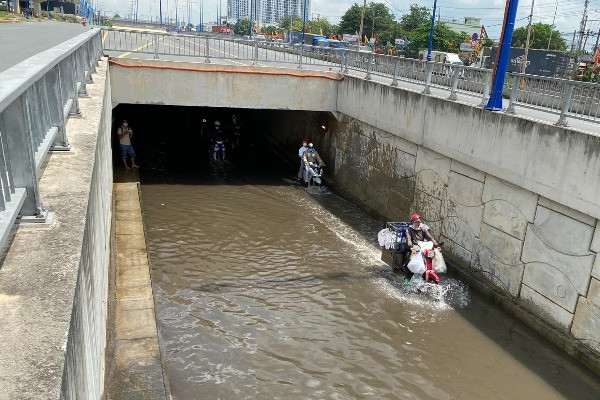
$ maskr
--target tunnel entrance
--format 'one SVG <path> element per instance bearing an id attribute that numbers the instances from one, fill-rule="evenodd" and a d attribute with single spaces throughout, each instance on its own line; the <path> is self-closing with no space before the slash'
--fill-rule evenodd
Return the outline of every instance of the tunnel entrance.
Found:
<path id="1" fill-rule="evenodd" d="M 263 110 L 122 104 L 113 109 L 113 151 L 115 171 L 115 179 L 135 179 L 138 175 L 141 183 L 173 182 L 203 184 L 226 182 L 231 184 L 275 180 L 284 178 L 292 178 L 297 170 L 297 152 L 305 135 L 317 144 L 326 142 L 326 133 L 334 120 L 330 113 L 320 112 Z M 131 142 L 136 152 L 136 161 L 140 166 L 140 170 L 126 170 L 122 162 L 117 130 L 125 118 L 134 132 Z M 297 130 L 296 138 L 282 133 L 281 123 L 291 115 L 293 121 L 305 121 L 304 126 Z M 214 143 L 220 138 L 224 140 L 225 163 L 213 163 Z M 327 157 L 325 148 L 318 148 L 322 158 Z M 218 130 L 214 125 L 217 121 L 221 124 Z"/>

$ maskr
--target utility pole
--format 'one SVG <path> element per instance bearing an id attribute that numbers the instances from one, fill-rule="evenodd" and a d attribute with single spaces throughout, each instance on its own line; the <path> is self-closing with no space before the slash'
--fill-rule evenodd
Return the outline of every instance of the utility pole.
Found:
<path id="1" fill-rule="evenodd" d="M 304 0 L 303 13 L 303 20 L 302 39 L 302 45 L 306 44 L 305 43 L 305 31 L 307 12 L 307 0 Z"/>
<path id="2" fill-rule="evenodd" d="M 362 43 L 363 35 L 364 24 L 364 20 L 366 5 L 366 0 L 364 0 L 361 17 L 360 27 L 359 36 L 359 40 L 358 45 L 360 50 L 360 43 Z"/>
<path id="3" fill-rule="evenodd" d="M 534 6 L 535 0 L 532 0 L 531 7 L 531 11 L 529 17 L 529 21 L 527 29 L 527 35 L 526 44 L 521 66 L 521 73 L 525 73 L 526 71 L 528 55 L 530 45 L 530 41 L 532 25 L 532 19 L 534 10 Z"/>
<path id="4" fill-rule="evenodd" d="M 584 43 L 582 49 L 584 53 L 587 45 L 587 42 L 588 38 L 591 34 L 590 30 L 588 28 L 588 30 L 585 36 Z"/>
<path id="5" fill-rule="evenodd" d="M 508 66 L 511 45 L 518 6 L 518 0 L 507 0 L 506 4 L 504 21 L 496 58 L 493 71 L 493 81 L 491 94 L 485 109 L 495 111 L 501 111 L 503 106 L 502 100 L 503 96 L 503 91 L 506 73 Z"/>
<path id="6" fill-rule="evenodd" d="M 433 41 L 434 30 L 435 24 L 435 17 L 437 5 L 437 0 L 434 0 L 434 6 L 433 6 L 431 22 L 429 39 L 428 44 L 428 46 L 427 61 L 431 61 L 431 56 Z"/>
<path id="7" fill-rule="evenodd" d="M 558 4 L 558 0 L 556 0 L 555 10 L 554 13 L 552 26 L 548 42 L 547 51 L 549 51 L 550 46 L 552 37 L 553 35 L 553 31 L 555 28 L 555 23 L 557 11 Z"/>
<path id="8" fill-rule="evenodd" d="M 160 25 L 164 24 L 163 23 L 162 16 L 162 0 L 159 0 L 159 17 Z"/>
<path id="9" fill-rule="evenodd" d="M 577 75 L 579 63 L 579 55 L 583 41 L 583 37 L 585 30 L 587 22 L 587 9 L 589 4 L 589 0 L 585 0 L 584 6 L 584 10 L 580 26 L 580 37 L 578 42 L 577 51 L 575 55 L 575 60 L 573 72 L 573 79 L 575 79 Z"/>
<path id="10" fill-rule="evenodd" d="M 374 36 L 374 25 L 375 13 L 375 9 L 373 6 L 372 26 L 372 33 L 371 38 L 375 37 Z"/>
<path id="11" fill-rule="evenodd" d="M 252 41 L 253 25 L 253 0 L 250 0 L 250 38 Z"/>
<path id="12" fill-rule="evenodd" d="M 600 27 L 597 35 L 596 43 L 594 47 L 594 56 L 596 52 L 600 50 L 598 46 L 599 45 L 600 37 Z"/>

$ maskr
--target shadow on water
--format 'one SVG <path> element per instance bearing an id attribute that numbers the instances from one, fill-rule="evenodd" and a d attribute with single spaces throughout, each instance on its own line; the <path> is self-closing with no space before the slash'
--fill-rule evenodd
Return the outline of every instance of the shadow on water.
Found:
<path id="1" fill-rule="evenodd" d="M 228 120 L 232 111 L 160 106 L 118 106 L 115 113 L 117 120 L 114 125 L 115 132 L 120 118 L 127 118 L 135 133 L 133 142 L 141 169 L 125 171 L 118 152 L 118 141 L 113 140 L 115 167 L 115 182 L 140 180 L 143 185 L 162 184 L 193 185 L 261 185 L 276 186 L 295 185 L 298 190 L 306 190 L 295 182 L 296 165 L 285 161 L 285 157 L 276 156 L 262 141 L 259 121 L 254 120 L 251 111 L 236 110 L 239 119 L 244 122 L 244 147 L 238 151 L 229 151 L 230 162 L 216 165 L 209 163 L 209 143 L 202 131 L 201 121 Z M 596 399 L 600 390 L 600 384 L 597 376 L 533 330 L 472 290 L 468 290 L 471 301 L 461 305 L 451 306 L 457 314 L 566 398 L 572 398 L 571 388 L 580 388 L 577 399 Z M 358 214 L 365 215 L 356 205 L 327 193 L 310 195 L 327 212 L 357 233 L 370 248 L 369 254 L 378 252 L 375 235 L 385 222 L 383 218 L 352 218 Z M 310 277 L 292 277 L 285 279 L 261 279 L 255 283 L 260 286 L 278 286 L 305 284 L 307 280 L 314 281 L 337 280 L 341 281 L 382 280 L 399 293 L 403 290 L 403 277 L 393 273 L 373 256 L 368 256 L 366 260 L 368 275 L 348 271 L 318 274 Z M 195 290 L 210 292 L 229 290 L 228 284 L 193 285 Z M 445 279 L 463 285 L 450 272 Z M 287 149 L 291 154 L 298 149 Z"/>

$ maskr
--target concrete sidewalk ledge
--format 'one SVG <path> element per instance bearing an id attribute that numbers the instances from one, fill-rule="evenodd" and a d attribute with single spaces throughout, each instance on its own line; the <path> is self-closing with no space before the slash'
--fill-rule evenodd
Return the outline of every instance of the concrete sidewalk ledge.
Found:
<path id="1" fill-rule="evenodd" d="M 110 144 L 110 98 L 107 63 L 105 59 L 100 64 L 92 82 L 87 87 L 90 97 L 79 99 L 83 117 L 69 119 L 66 128 L 71 142 L 76 151 L 70 154 L 51 154 L 40 179 L 40 188 L 45 207 L 56 215 L 52 225 L 36 226 L 21 225 L 15 228 L 15 235 L 0 272 L 0 399 L 13 400 L 20 399 L 99 398 L 103 389 L 107 285 L 111 207 L 112 170 Z"/>
<path id="2" fill-rule="evenodd" d="M 115 301 L 111 296 L 110 314 L 115 320 L 112 329 L 110 349 L 107 359 L 110 360 L 107 382 L 106 400 L 139 398 L 163 400 L 167 398 L 166 389 L 160 357 L 159 344 L 149 266 L 146 249 L 138 185 L 137 183 L 119 183 L 114 185 L 115 201 L 115 229 L 116 257 L 115 280 L 111 279 L 115 285 Z"/>

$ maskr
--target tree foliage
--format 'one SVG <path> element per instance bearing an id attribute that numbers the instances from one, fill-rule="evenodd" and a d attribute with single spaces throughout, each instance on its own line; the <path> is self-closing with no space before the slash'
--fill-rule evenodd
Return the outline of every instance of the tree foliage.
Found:
<path id="1" fill-rule="evenodd" d="M 464 32 L 458 33 L 450 29 L 442 22 L 435 25 L 432 50 L 447 52 L 458 52 L 460 45 L 463 41 L 465 36 L 468 35 Z M 422 50 L 428 48 L 428 44 L 430 31 L 430 22 L 423 24 L 411 32 L 408 33 L 409 44 L 406 50 L 408 55 L 415 56 Z"/>
<path id="2" fill-rule="evenodd" d="M 382 3 L 369 3 L 365 10 L 363 36 L 372 37 L 375 33 L 384 39 L 389 39 L 399 33 L 399 27 L 392 14 L 386 4 Z M 341 18 L 339 26 L 340 33 L 353 34 L 358 34 L 360 30 L 360 24 L 362 12 L 362 7 L 355 3 L 345 13 Z"/>
<path id="3" fill-rule="evenodd" d="M 234 33 L 237 35 L 248 35 L 250 34 L 250 30 L 251 24 L 249 20 L 250 19 L 241 19 L 236 22 L 236 23 L 233 28 Z"/>
<path id="4" fill-rule="evenodd" d="M 418 4 L 412 4 L 410 7 L 410 12 L 402 16 L 399 23 L 400 29 L 404 32 L 410 32 L 427 23 L 430 23 L 431 17 L 431 11 L 427 7 L 416 5 Z"/>
<path id="5" fill-rule="evenodd" d="M 334 27 L 329 20 L 325 17 L 320 17 L 309 22 L 310 30 L 311 33 L 324 35 L 327 36 L 331 33 L 335 34 Z"/>
<path id="6" fill-rule="evenodd" d="M 566 51 L 567 47 L 567 43 L 558 30 L 554 29 L 552 25 L 539 22 L 532 25 L 532 28 L 530 42 L 530 48 L 535 49 L 547 49 L 548 45 L 548 41 L 550 38 L 550 34 L 552 31 L 552 36 L 550 44 L 550 50 Z M 527 36 L 527 26 L 521 27 L 514 30 L 512 44 L 513 47 L 520 47 L 524 48 L 526 46 Z"/>
<path id="7" fill-rule="evenodd" d="M 286 31 L 290 31 L 290 23 L 291 25 L 291 30 L 294 31 L 302 31 L 302 18 L 298 17 L 299 16 L 291 15 L 293 16 L 288 16 L 281 18 L 278 22 L 278 24 L 279 28 L 283 29 Z"/>

